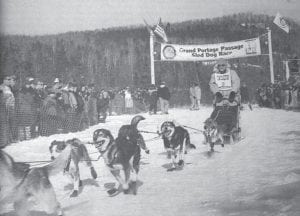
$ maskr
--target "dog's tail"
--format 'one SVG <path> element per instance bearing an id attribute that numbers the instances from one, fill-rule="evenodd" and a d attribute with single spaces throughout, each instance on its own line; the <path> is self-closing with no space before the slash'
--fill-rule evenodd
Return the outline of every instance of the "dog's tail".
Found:
<path id="1" fill-rule="evenodd" d="M 188 148 L 192 149 L 196 149 L 196 146 L 194 144 L 190 143 L 188 147 Z"/>
<path id="2" fill-rule="evenodd" d="M 54 175 L 62 171 L 66 166 L 71 156 L 71 145 L 67 145 L 66 147 L 54 161 L 47 165 L 42 168 L 46 170 L 46 171 L 49 176 Z"/>

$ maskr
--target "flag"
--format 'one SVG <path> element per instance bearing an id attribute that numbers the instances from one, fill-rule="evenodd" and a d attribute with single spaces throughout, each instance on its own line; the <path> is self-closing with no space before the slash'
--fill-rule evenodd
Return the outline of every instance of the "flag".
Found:
<path id="1" fill-rule="evenodd" d="M 279 12 L 278 12 L 273 22 L 280 28 L 286 32 L 287 33 L 289 33 L 290 28 L 288 24 L 287 23 L 280 14 Z"/>
<path id="2" fill-rule="evenodd" d="M 162 26 L 161 18 L 158 23 L 155 27 L 154 29 L 154 33 L 164 40 L 164 42 L 168 42 L 168 39 L 166 34 Z"/>
<path id="3" fill-rule="evenodd" d="M 154 31 L 152 27 L 147 23 L 145 19 L 143 19 L 148 31 L 150 31 L 148 32 Z"/>

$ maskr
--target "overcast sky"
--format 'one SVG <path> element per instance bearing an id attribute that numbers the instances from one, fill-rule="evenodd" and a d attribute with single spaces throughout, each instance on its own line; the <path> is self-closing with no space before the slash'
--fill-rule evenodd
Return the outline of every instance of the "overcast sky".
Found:
<path id="1" fill-rule="evenodd" d="M 15 34 L 36 35 L 61 33 L 71 31 L 92 30 L 118 26 L 135 25 L 143 24 L 143 17 L 151 24 L 155 24 L 160 16 L 164 22 L 176 22 L 194 19 L 208 18 L 242 12 L 251 12 L 261 14 L 275 15 L 279 11 L 283 16 L 292 18 L 296 21 L 300 22 L 300 0 L 63 0 L 0 0 L 1 16 L 1 23 L 0 32 L 6 34 Z"/>

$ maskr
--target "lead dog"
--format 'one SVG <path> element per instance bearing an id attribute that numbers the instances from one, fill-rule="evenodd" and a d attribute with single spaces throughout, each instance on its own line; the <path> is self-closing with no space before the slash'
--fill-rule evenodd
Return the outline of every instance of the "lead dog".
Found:
<path id="1" fill-rule="evenodd" d="M 71 153 L 67 164 L 64 168 L 64 172 L 69 174 L 73 180 L 73 191 L 70 196 L 71 197 L 77 197 L 79 188 L 80 187 L 82 186 L 82 182 L 80 179 L 80 174 L 79 165 L 80 161 L 84 161 L 86 164 L 90 169 L 91 176 L 95 179 L 97 178 L 97 174 L 93 166 L 87 150 L 84 144 L 78 139 L 74 138 L 66 141 L 58 141 L 54 140 L 51 144 L 49 148 L 49 150 L 51 154 L 51 159 L 54 159 L 54 151 L 58 153 L 65 149 L 66 146 L 71 146 Z"/>
<path id="2" fill-rule="evenodd" d="M 66 164 L 71 153 L 71 147 L 67 146 L 55 160 L 49 164 L 41 167 L 30 168 L 28 164 L 15 162 L 11 156 L 2 150 L 0 150 L 0 206 L 6 203 L 13 203 L 17 216 L 30 216 L 29 212 L 33 206 L 39 204 L 47 214 L 53 213 L 59 216 L 63 214 L 62 209 L 56 198 L 56 195 L 53 187 L 49 179 L 49 177 L 61 171 Z"/>
<path id="3" fill-rule="evenodd" d="M 120 128 L 118 136 L 116 140 L 113 137 L 109 130 L 103 129 L 99 129 L 94 132 L 93 139 L 95 146 L 103 157 L 106 165 L 109 169 L 112 174 L 116 179 L 122 188 L 124 193 L 129 193 L 130 189 L 133 189 L 133 194 L 137 194 L 137 190 L 136 186 L 140 163 L 140 148 L 144 149 L 146 153 L 149 153 L 142 136 L 139 133 L 136 128 L 139 121 L 146 119 L 141 116 L 137 116 L 132 119 L 131 125 L 124 125 Z M 117 193 L 118 189 L 114 188 L 110 190 L 108 192 L 109 196 Z M 120 174 L 122 171 L 125 178 L 122 178 Z"/>
<path id="4" fill-rule="evenodd" d="M 229 128 L 232 126 L 229 124 L 218 124 L 214 119 L 210 118 L 208 118 L 204 123 L 204 132 L 203 132 L 205 139 L 205 143 L 209 143 L 212 152 L 214 151 L 214 147 L 216 144 L 220 144 L 223 148 L 224 146 L 224 136 L 229 136 L 230 143 L 233 143 L 234 138 L 233 136 L 233 132 L 235 129 L 235 127 L 229 130 Z"/>
<path id="5" fill-rule="evenodd" d="M 183 166 L 184 164 L 184 154 L 186 154 L 188 149 L 194 148 L 195 150 L 196 146 L 190 143 L 190 138 L 189 134 L 187 130 L 180 126 L 175 126 L 174 122 L 169 121 L 165 121 L 161 126 L 161 133 L 165 149 L 167 150 L 168 158 L 172 158 L 172 167 L 167 171 L 171 171 L 175 169 L 176 169 L 177 166 Z M 178 162 L 177 164 L 177 160 L 178 158 Z"/>

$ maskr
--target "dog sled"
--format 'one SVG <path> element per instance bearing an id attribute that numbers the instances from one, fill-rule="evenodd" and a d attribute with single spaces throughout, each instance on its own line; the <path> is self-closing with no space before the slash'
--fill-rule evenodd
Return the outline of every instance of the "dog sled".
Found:
<path id="1" fill-rule="evenodd" d="M 240 104 L 236 101 L 231 102 L 227 99 L 224 99 L 220 102 L 215 104 L 215 108 L 210 117 L 204 123 L 204 134 L 206 143 L 210 144 L 211 151 L 214 151 L 214 145 L 220 145 L 223 147 L 225 146 L 223 145 L 237 142 L 241 139 L 240 116 Z"/>

